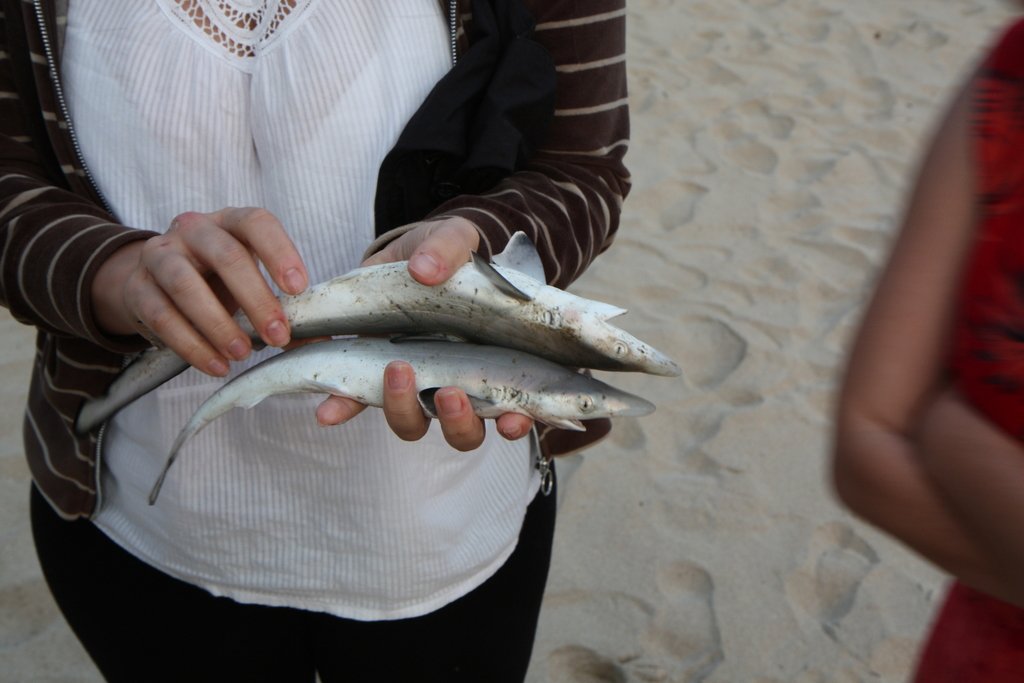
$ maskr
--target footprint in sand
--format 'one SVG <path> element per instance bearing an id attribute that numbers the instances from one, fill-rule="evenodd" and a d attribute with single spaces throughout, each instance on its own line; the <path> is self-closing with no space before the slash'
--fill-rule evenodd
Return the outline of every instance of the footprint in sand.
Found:
<path id="1" fill-rule="evenodd" d="M 695 64 L 695 68 L 702 73 L 705 84 L 711 86 L 721 86 L 736 87 L 745 83 L 744 79 L 736 72 L 727 68 L 717 61 L 706 57 Z"/>
<path id="2" fill-rule="evenodd" d="M 793 248 L 792 253 L 798 256 L 808 253 L 807 263 L 812 260 L 817 266 L 810 270 L 822 281 L 845 292 L 857 292 L 864 284 L 864 274 L 873 271 L 871 254 L 857 245 L 852 246 L 839 243 L 833 235 L 826 238 L 799 238 L 791 241 Z"/>
<path id="3" fill-rule="evenodd" d="M 17 646 L 34 638 L 51 626 L 59 617 L 49 596 L 49 592 L 44 582 L 40 579 L 7 587 L 0 591 L 0 605 L 5 606 L 0 612 L 0 651 L 6 648 Z"/>
<path id="4" fill-rule="evenodd" d="M 544 604 L 548 630 L 563 643 L 550 650 L 544 657 L 547 683 L 623 683 L 630 680 L 623 663 L 642 655 L 636 640 L 636 635 L 650 623 L 654 609 L 652 605 L 634 596 L 619 592 L 569 591 L 547 595 Z M 580 633 L 572 627 L 581 624 L 588 624 L 588 628 Z M 538 646 L 543 647 L 545 642 L 542 637 Z"/>
<path id="5" fill-rule="evenodd" d="M 645 449 L 647 441 L 645 433 L 638 419 L 622 418 L 616 421 L 615 428 L 610 432 L 609 440 L 619 449 L 625 452 L 633 452 L 642 453 Z M 559 466 L 566 456 L 561 456 L 558 460 Z M 561 470 L 559 470 L 559 482 L 561 485 Z"/>
<path id="6" fill-rule="evenodd" d="M 713 130 L 713 134 L 723 142 L 723 155 L 736 165 L 748 171 L 766 174 L 773 173 L 779 162 L 779 157 L 773 149 L 759 141 L 757 136 L 749 132 L 732 121 L 725 121 L 718 124 Z"/>
<path id="7" fill-rule="evenodd" d="M 686 378 L 700 389 L 707 389 L 717 387 L 736 370 L 746 357 L 748 345 L 744 339 L 725 323 L 710 317 L 686 315 L 680 319 L 680 329 L 686 334 L 687 344 L 676 352 L 677 360 L 686 371 Z"/>
<path id="8" fill-rule="evenodd" d="M 950 39 L 948 34 L 933 27 L 932 24 L 926 21 L 915 21 L 906 30 L 905 34 L 915 45 L 919 45 L 929 50 L 933 50 L 944 46 L 948 43 Z"/>
<path id="9" fill-rule="evenodd" d="M 824 204 L 815 192 L 799 187 L 791 190 L 782 190 L 773 194 L 765 200 L 765 206 L 770 208 L 788 222 L 812 212 L 820 211 Z"/>
<path id="10" fill-rule="evenodd" d="M 879 560 L 878 555 L 870 545 L 854 532 L 850 526 L 841 522 L 832 522 L 819 527 L 810 538 L 807 556 L 803 564 L 789 575 L 785 583 L 787 599 L 796 612 L 805 614 L 818 621 L 825 632 L 832 636 L 838 623 L 850 612 L 862 582 Z"/>
<path id="11" fill-rule="evenodd" d="M 648 652 L 666 658 L 660 665 L 671 674 L 670 680 L 703 680 L 723 659 L 722 643 L 713 602 L 714 584 L 710 574 L 700 566 L 687 561 L 677 561 L 661 567 L 656 574 L 656 583 L 665 600 L 655 614 L 650 626 L 640 639 Z"/>
<path id="12" fill-rule="evenodd" d="M 768 676 L 756 678 L 752 683 L 860 683 L 858 678 L 856 681 L 848 681 L 841 672 L 838 676 L 829 677 L 817 670 L 811 669 L 799 673 L 795 678 L 789 679 L 784 679 Z"/>
<path id="13" fill-rule="evenodd" d="M 867 77 L 859 80 L 851 100 L 859 109 L 858 116 L 867 121 L 889 121 L 893 116 L 896 104 L 896 96 L 892 86 L 887 80 L 876 77 Z"/>
<path id="14" fill-rule="evenodd" d="M 722 643 L 713 602 L 714 585 L 708 571 L 688 561 L 676 561 L 661 566 L 654 577 L 660 594 L 657 606 L 625 593 L 572 592 L 551 595 L 545 601 L 549 629 L 554 633 L 568 633 L 561 624 L 590 624 L 577 642 L 567 642 L 549 651 L 545 657 L 547 683 L 601 683 L 703 681 L 723 659 Z"/>
<path id="15" fill-rule="evenodd" d="M 768 175 L 774 171 L 778 164 L 778 156 L 772 148 L 760 142 L 755 137 L 747 137 L 731 143 L 726 153 L 726 157 L 745 170 Z"/>
<path id="16" fill-rule="evenodd" d="M 709 191 L 707 187 L 693 182 L 681 182 L 676 189 L 674 199 L 660 212 L 660 222 L 664 230 L 669 231 L 690 223 L 694 217 L 700 202 Z"/>
<path id="17" fill-rule="evenodd" d="M 613 661 L 588 648 L 576 645 L 570 645 L 553 650 L 548 656 L 549 680 L 553 683 L 626 683 L 628 679 L 622 667 Z"/>
<path id="18" fill-rule="evenodd" d="M 789 138 L 796 124 L 795 118 L 787 115 L 775 113 L 767 104 L 760 100 L 752 100 L 741 105 L 738 110 L 749 122 L 750 127 L 758 132 L 762 132 L 775 139 L 784 140 Z"/>

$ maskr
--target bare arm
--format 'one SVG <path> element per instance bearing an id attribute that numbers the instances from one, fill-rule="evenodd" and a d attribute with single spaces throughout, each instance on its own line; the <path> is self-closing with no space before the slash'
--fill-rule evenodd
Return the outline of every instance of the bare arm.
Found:
<path id="1" fill-rule="evenodd" d="M 898 238 L 855 341 L 840 396 L 835 436 L 834 483 L 840 498 L 858 515 L 898 538 L 930 560 L 969 583 L 994 593 L 998 588 L 998 557 L 976 536 L 925 467 L 918 438 L 922 419 L 945 382 L 943 373 L 956 292 L 974 228 L 972 156 L 970 140 L 970 89 L 954 105 L 937 133 L 923 164 Z"/>
<path id="2" fill-rule="evenodd" d="M 1018 605 L 1024 605 L 1024 540 L 1021 534 L 1024 523 L 1024 450 L 1020 443 L 984 417 L 953 391 L 945 391 L 932 402 L 922 420 L 919 451 L 925 469 L 973 538 L 991 559 L 991 581 L 981 588 Z"/>

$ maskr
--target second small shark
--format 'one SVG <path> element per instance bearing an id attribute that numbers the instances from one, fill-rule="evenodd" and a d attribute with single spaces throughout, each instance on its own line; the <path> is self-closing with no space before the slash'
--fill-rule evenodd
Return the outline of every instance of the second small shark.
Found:
<path id="1" fill-rule="evenodd" d="M 164 467 L 150 495 L 150 504 L 155 502 L 168 471 L 186 441 L 212 421 L 235 407 L 251 408 L 269 396 L 292 393 L 315 392 L 347 397 L 375 407 L 383 404 L 383 370 L 390 361 L 400 359 L 410 363 L 416 373 L 420 404 L 427 416 L 436 417 L 433 396 L 440 387 L 455 386 L 465 390 L 475 413 L 481 417 L 497 417 L 507 411 L 527 415 L 538 421 L 564 429 L 585 430 L 582 420 L 620 416 L 641 416 L 653 412 L 654 405 L 640 397 L 624 392 L 586 375 L 526 353 L 498 347 L 439 340 L 406 340 L 395 342 L 377 337 L 333 340 L 314 343 L 281 353 L 253 366 L 214 392 L 196 411 L 176 438 Z"/>

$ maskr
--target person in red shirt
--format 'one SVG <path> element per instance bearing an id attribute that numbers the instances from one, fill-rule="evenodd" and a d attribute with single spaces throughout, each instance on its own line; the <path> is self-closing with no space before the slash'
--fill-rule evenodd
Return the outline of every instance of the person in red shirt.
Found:
<path id="1" fill-rule="evenodd" d="M 855 340 L 841 391 L 835 429 L 834 482 L 839 498 L 858 515 L 894 536 L 955 577 L 917 666 L 916 683 L 1024 681 L 1024 432 L 1024 20 L 1010 26 L 951 105 L 923 161 L 900 232 Z"/>

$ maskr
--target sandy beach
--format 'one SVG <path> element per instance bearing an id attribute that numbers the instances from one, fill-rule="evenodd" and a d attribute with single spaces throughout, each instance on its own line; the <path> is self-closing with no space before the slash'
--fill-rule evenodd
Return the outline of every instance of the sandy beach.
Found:
<path id="1" fill-rule="evenodd" d="M 844 353 L 898 220 L 911 175 L 936 118 L 963 77 L 1019 5 L 1006 0 L 630 0 L 628 51 L 633 133 L 627 161 L 635 180 L 616 243 L 573 288 L 577 293 L 630 309 L 619 324 L 676 358 L 685 371 L 683 379 L 605 374 L 602 379 L 655 401 L 659 410 L 649 417 L 622 419 L 603 444 L 561 463 L 561 505 L 552 571 L 528 683 L 848 683 L 905 681 L 945 583 L 943 574 L 839 507 L 827 484 L 831 410 Z M 28 475 L 21 448 L 21 416 L 34 334 L 3 313 L 0 323 L 0 516 L 0 682 L 88 683 L 101 680 L 49 597 L 35 560 L 27 517 Z"/>

